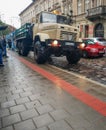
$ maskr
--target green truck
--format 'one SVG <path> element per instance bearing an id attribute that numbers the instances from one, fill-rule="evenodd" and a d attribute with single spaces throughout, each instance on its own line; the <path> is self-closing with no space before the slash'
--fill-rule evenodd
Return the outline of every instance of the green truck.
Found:
<path id="1" fill-rule="evenodd" d="M 51 56 L 52 55 L 59 57 L 62 56 L 66 56 L 67 61 L 71 64 L 76 64 L 80 59 L 81 58 L 80 51 L 75 41 L 77 41 L 78 35 L 79 33 L 78 28 L 69 25 L 69 19 L 65 16 L 57 14 L 46 12 L 42 11 L 44 12 L 39 13 L 36 17 L 35 23 L 32 25 L 31 23 L 27 23 L 20 28 L 16 30 L 15 35 L 16 46 L 20 55 L 27 56 L 30 50 L 33 50 L 34 52 L 34 57 L 35 61 L 39 64 L 42 64 L 46 62 Z"/>
<path id="2" fill-rule="evenodd" d="M 32 40 L 33 42 L 32 37 L 30 31 L 31 27 L 31 23 L 27 23 L 25 24 L 15 31 L 15 36 L 14 34 L 16 43 L 16 48 L 18 49 L 18 53 L 23 56 L 27 56 L 32 46 Z"/>

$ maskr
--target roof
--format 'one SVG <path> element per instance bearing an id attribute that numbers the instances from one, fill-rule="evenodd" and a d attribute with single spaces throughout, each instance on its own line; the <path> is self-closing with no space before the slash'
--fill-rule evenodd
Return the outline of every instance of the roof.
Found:
<path id="1" fill-rule="evenodd" d="M 19 17 L 21 15 L 29 8 L 34 4 L 34 0 L 32 3 L 27 6 L 24 10 L 20 12 Z"/>

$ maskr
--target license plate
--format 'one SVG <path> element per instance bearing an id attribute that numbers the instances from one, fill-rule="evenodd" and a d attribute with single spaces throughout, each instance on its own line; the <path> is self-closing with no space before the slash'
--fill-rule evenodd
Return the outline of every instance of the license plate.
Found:
<path id="1" fill-rule="evenodd" d="M 106 53 L 103 51 L 99 51 L 99 53 Z"/>
<path id="2" fill-rule="evenodd" d="M 74 46 L 74 43 L 69 42 L 65 42 L 65 46 L 66 45 Z"/>

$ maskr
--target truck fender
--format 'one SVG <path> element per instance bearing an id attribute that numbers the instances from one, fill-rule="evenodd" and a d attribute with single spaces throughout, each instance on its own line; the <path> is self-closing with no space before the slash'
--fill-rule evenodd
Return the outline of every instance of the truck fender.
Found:
<path id="1" fill-rule="evenodd" d="M 34 40 L 37 40 L 35 39 L 39 37 L 41 42 L 45 42 L 45 40 L 50 38 L 48 34 L 44 33 L 37 33 Z"/>

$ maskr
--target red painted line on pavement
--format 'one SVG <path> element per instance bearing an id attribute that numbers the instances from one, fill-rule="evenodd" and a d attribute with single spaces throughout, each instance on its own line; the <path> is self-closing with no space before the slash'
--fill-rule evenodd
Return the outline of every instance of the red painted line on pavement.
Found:
<path id="1" fill-rule="evenodd" d="M 33 70 L 37 72 L 51 81 L 62 88 L 63 89 L 75 97 L 79 100 L 92 108 L 99 113 L 104 116 L 106 116 L 106 103 L 91 95 L 81 90 L 75 86 L 69 83 L 64 80 L 63 80 L 57 76 L 53 75 L 52 73 L 48 72 L 41 68 L 37 66 L 37 65 L 30 62 L 20 57 L 17 58 L 26 65 Z"/>

